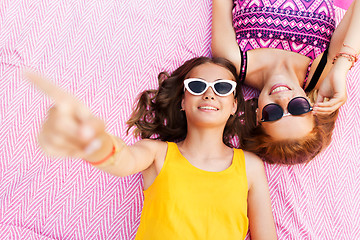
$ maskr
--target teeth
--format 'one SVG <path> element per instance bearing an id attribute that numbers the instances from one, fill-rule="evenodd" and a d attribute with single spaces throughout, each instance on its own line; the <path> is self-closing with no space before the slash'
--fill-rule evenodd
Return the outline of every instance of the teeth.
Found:
<path id="1" fill-rule="evenodd" d="M 276 88 L 272 91 L 270 92 L 273 93 L 283 91 L 285 91 L 290 90 L 286 87 L 280 86 Z"/>
<path id="2" fill-rule="evenodd" d="M 199 107 L 199 109 L 212 110 L 218 110 L 218 109 L 213 107 L 207 106 L 202 106 L 204 107 Z"/>

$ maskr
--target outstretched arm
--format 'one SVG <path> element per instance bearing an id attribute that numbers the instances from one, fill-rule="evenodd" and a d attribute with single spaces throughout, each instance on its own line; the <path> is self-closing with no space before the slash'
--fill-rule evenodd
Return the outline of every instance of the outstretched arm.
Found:
<path id="1" fill-rule="evenodd" d="M 117 176 L 127 176 L 145 170 L 154 162 L 159 146 L 158 141 L 150 140 L 143 140 L 132 146 L 128 146 L 119 138 L 110 136 L 105 130 L 105 123 L 91 113 L 89 109 L 73 96 L 65 92 L 37 73 L 26 71 L 25 76 L 44 93 L 55 101 L 54 106 L 49 110 L 47 118 L 44 123 L 41 131 L 39 135 L 39 143 L 43 150 L 50 155 L 54 156 L 82 158 L 103 170 Z"/>
<path id="2" fill-rule="evenodd" d="M 277 239 L 277 236 L 273 217 L 272 213 L 270 197 L 267 179 L 265 173 L 264 164 L 260 158 L 254 154 L 246 152 L 244 152 L 246 161 L 246 169 L 248 181 L 249 188 L 248 197 L 248 214 L 251 240 L 272 240 Z"/>
<path id="3" fill-rule="evenodd" d="M 346 76 L 353 63 L 344 57 L 338 57 L 332 66 L 333 58 L 339 53 L 347 53 L 355 55 L 360 52 L 360 33 L 359 29 L 360 17 L 360 0 L 354 0 L 340 23 L 334 33 L 330 44 L 327 67 L 331 67 L 330 71 L 320 85 L 318 96 L 314 110 L 315 113 L 324 114 L 329 114 L 337 110 L 340 106 L 344 104 L 347 98 L 346 91 Z M 325 97 L 331 99 L 327 102 L 323 102 Z"/>
<path id="4" fill-rule="evenodd" d="M 241 59 L 238 43 L 237 45 L 235 33 L 233 26 L 232 15 L 232 10 L 233 4 L 232 0 L 213 0 L 212 7 L 212 40 L 211 44 L 212 54 L 215 57 L 222 57 L 227 59 L 230 61 L 236 66 L 238 75 L 240 71 Z"/>

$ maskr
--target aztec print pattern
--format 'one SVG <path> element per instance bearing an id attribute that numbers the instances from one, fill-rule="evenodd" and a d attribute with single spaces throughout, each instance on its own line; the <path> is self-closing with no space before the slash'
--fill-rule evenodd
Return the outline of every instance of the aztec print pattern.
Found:
<path id="1" fill-rule="evenodd" d="M 335 28 L 334 13 L 333 2 L 328 0 L 305 0 L 301 1 L 291 0 L 235 0 L 233 11 L 233 22 L 237 40 L 240 47 L 243 52 L 253 49 L 260 48 L 277 48 L 299 53 L 308 57 L 313 60 L 324 51 L 328 48 L 332 34 Z"/>
<path id="2" fill-rule="evenodd" d="M 36 138 L 40 125 L 53 101 L 46 98 L 21 77 L 21 68 L 30 67 L 46 74 L 56 83 L 85 102 L 95 114 L 105 120 L 109 132 L 122 138 L 131 145 L 136 139 L 126 135 L 125 121 L 129 116 L 137 94 L 144 90 L 157 87 L 157 74 L 162 71 L 172 71 L 187 59 L 202 55 L 210 56 L 211 18 L 211 1 L 176 0 L 142 0 L 138 1 L 118 0 L 99 1 L 91 0 L 41 0 L 25 1 L 1 0 L 0 5 L 0 185 L 0 239 L 59 239 L 63 240 L 104 239 L 133 239 L 137 230 L 143 201 L 141 176 L 137 174 L 122 178 L 113 177 L 96 169 L 79 159 L 52 159 L 44 155 L 37 145 Z M 274 216 L 279 239 L 284 240 L 313 239 L 360 239 L 360 142 L 360 106 L 360 63 L 347 76 L 348 101 L 340 110 L 331 145 L 322 153 L 307 165 L 289 166 L 266 165 Z M 341 9 L 336 9 L 336 22 L 345 14 Z M 245 96 L 252 96 L 257 93 L 252 89 L 246 87 Z"/>

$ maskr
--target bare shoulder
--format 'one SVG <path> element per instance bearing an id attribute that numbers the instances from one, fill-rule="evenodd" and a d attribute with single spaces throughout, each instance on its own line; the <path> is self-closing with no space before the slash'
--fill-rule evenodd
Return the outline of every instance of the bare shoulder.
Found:
<path id="1" fill-rule="evenodd" d="M 264 164 L 260 157 L 259 157 L 255 154 L 250 152 L 244 151 L 243 151 L 244 153 L 246 168 L 253 171 L 254 171 L 265 168 L 264 167 Z"/>
<path id="2" fill-rule="evenodd" d="M 151 164 L 149 164 L 149 168 L 154 168 L 158 170 L 161 169 L 165 159 L 167 151 L 167 142 L 162 141 L 158 140 L 148 139 L 144 139 L 137 142 L 133 145 L 132 144 L 131 149 L 134 155 L 139 155 L 136 157 L 141 158 L 150 158 L 151 160 L 150 159 Z"/>
<path id="3" fill-rule="evenodd" d="M 255 184 L 260 181 L 264 181 L 266 180 L 266 176 L 264 164 L 260 157 L 259 157 L 255 154 L 250 152 L 244 151 L 245 161 L 246 167 L 246 171 L 249 189 Z"/>
<path id="4" fill-rule="evenodd" d="M 148 147 L 146 148 L 151 147 L 160 148 L 168 145 L 167 144 L 167 143 L 163 141 L 159 140 L 149 139 L 143 139 L 138 141 L 132 146 L 141 147 Z"/>
<path id="5" fill-rule="evenodd" d="M 142 139 L 131 146 L 132 150 L 138 151 L 137 150 L 141 149 L 146 152 L 147 152 L 152 155 L 156 158 L 159 156 L 163 155 L 165 153 L 166 155 L 167 147 L 167 143 L 163 141 L 150 139 Z"/>

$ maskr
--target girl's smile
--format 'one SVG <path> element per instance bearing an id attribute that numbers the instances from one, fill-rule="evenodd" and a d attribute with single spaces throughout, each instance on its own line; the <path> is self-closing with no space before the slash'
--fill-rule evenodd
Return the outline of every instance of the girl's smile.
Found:
<path id="1" fill-rule="evenodd" d="M 219 109 L 217 107 L 206 105 L 202 106 L 199 106 L 198 108 L 199 110 L 208 111 L 218 111 Z"/>
<path id="2" fill-rule="evenodd" d="M 270 95 L 274 94 L 285 91 L 290 91 L 291 89 L 288 85 L 284 84 L 275 84 L 270 90 L 269 96 Z"/>

